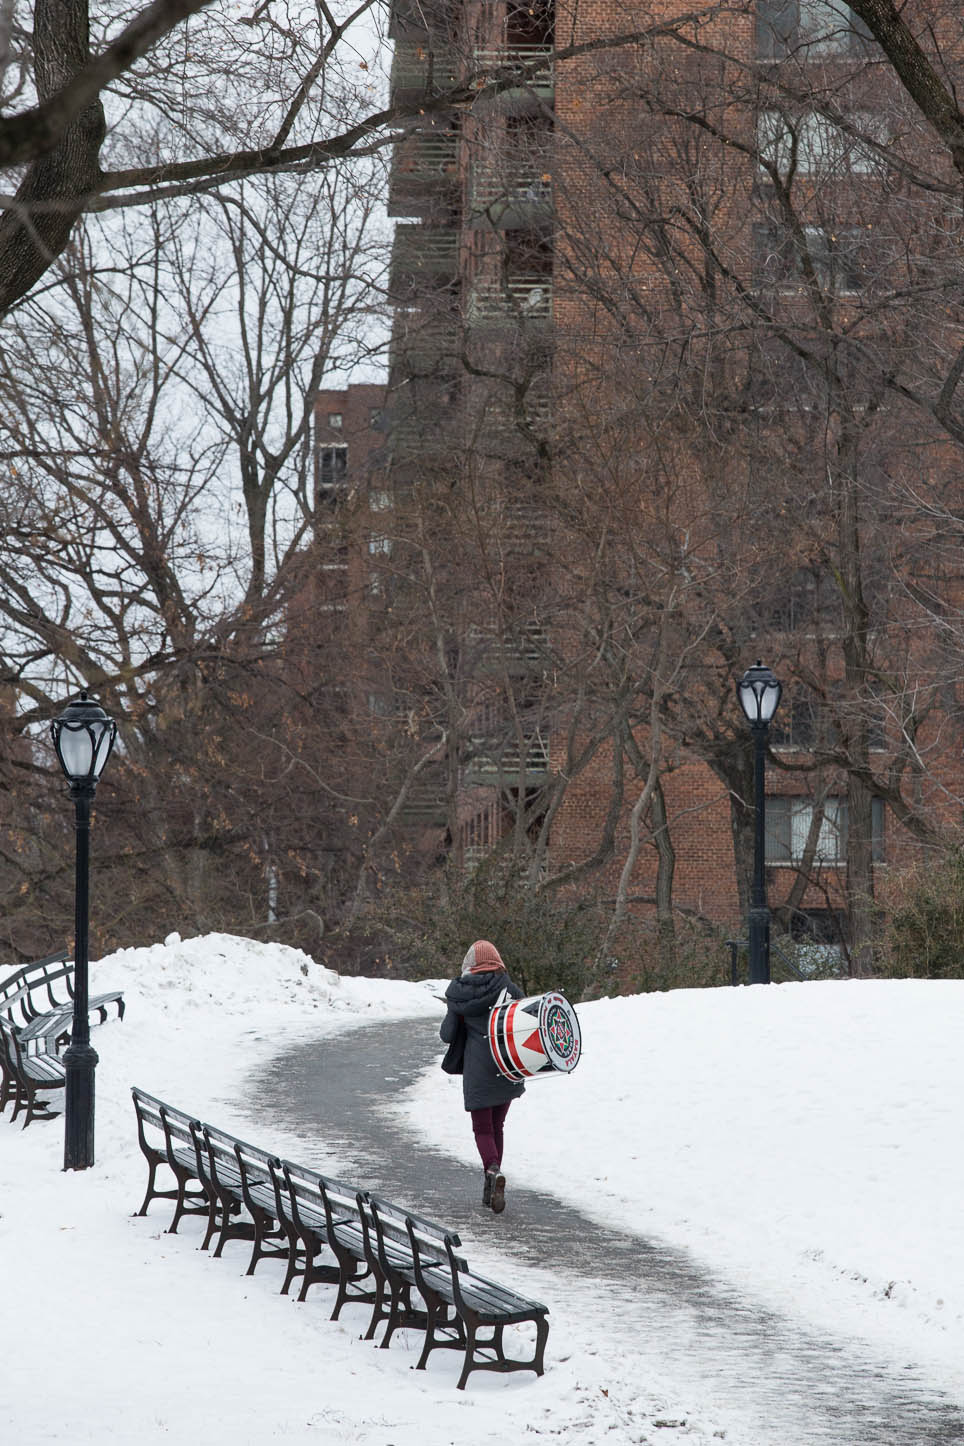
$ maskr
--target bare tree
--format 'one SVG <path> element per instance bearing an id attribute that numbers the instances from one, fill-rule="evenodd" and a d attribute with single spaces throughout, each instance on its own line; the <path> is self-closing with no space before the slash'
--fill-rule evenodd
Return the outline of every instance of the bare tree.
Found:
<path id="1" fill-rule="evenodd" d="M 320 741 L 338 717 L 333 695 L 314 708 L 282 661 L 297 566 L 319 521 L 312 450 L 313 403 L 323 374 L 364 360 L 378 340 L 378 293 L 385 246 L 372 222 L 376 177 L 331 170 L 310 186 L 288 178 L 266 178 L 190 206 L 173 203 L 82 227 L 41 295 L 27 300 L 8 323 L 2 359 L 5 548 L 0 567 L 3 678 L 21 696 L 19 731 L 53 714 L 68 685 L 89 686 L 123 719 L 123 748 L 115 773 L 124 797 L 117 866 L 140 882 L 117 893 L 136 910 L 182 912 L 201 924 L 263 921 L 266 869 L 295 856 L 304 881 L 287 895 L 292 912 L 308 907 L 319 877 L 303 874 L 308 830 L 332 809 L 291 808 L 292 797 L 307 803 L 306 780 L 328 770 L 328 799 L 346 790 L 346 772 Z M 305 759 L 301 791 L 277 787 L 295 750 Z M 284 737 L 268 701 L 273 694 L 293 720 Z M 330 650 L 337 645 L 331 617 L 319 620 Z M 133 925 L 119 915 L 113 923 L 121 933 Z"/>

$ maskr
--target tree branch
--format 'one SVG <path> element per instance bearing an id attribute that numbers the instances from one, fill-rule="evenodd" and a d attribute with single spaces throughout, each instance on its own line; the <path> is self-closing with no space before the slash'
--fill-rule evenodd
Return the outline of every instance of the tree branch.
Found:
<path id="1" fill-rule="evenodd" d="M 213 0 L 153 0 L 104 51 L 74 74 L 69 81 L 38 105 L 18 114 L 0 119 L 0 166 L 12 166 L 35 160 L 53 150 L 62 139 L 68 127 L 93 103 L 108 84 L 127 70 L 159 40 L 185 19 L 210 4 Z"/>

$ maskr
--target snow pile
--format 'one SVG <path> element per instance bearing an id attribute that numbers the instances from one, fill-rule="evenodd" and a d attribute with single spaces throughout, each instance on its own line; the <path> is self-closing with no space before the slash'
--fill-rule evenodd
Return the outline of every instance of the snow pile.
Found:
<path id="1" fill-rule="evenodd" d="M 123 1033 L 111 1039 L 111 1064 L 134 1083 L 178 1106 L 201 1113 L 220 1108 L 217 1123 L 233 1129 L 247 1116 L 243 1082 L 252 1069 L 302 1040 L 363 1025 L 375 1019 L 427 1014 L 436 1019 L 440 1006 L 430 993 L 440 987 L 341 976 L 317 964 L 301 950 L 215 933 L 187 940 L 172 932 L 162 945 L 124 949 L 90 965 L 90 993 L 123 988 L 129 1009 Z M 143 1054 L 145 1028 L 156 1038 L 157 1048 Z M 98 1050 L 102 1032 L 94 1029 L 91 1041 Z"/>
<path id="2" fill-rule="evenodd" d="M 64 1175 L 62 1125 L 38 1122 L 25 1131 L 0 1118 L 0 1258 L 7 1317 L 2 1423 L 18 1446 L 120 1442 L 342 1443 L 351 1446 L 478 1446 L 514 1433 L 579 1446 L 710 1446 L 792 1446 L 788 1438 L 745 1430 L 737 1404 L 713 1384 L 674 1373 L 687 1350 L 656 1357 L 645 1337 L 627 1344 L 614 1315 L 586 1282 L 512 1277 L 548 1302 L 552 1313 L 546 1376 L 474 1377 L 465 1394 L 454 1391 L 455 1362 L 440 1351 L 416 1373 L 417 1333 L 401 1332 L 385 1353 L 359 1339 L 359 1311 L 330 1324 L 330 1293 L 318 1286 L 303 1306 L 279 1295 L 279 1271 L 271 1262 L 245 1278 L 246 1252 L 228 1250 L 221 1261 L 198 1253 L 199 1222 L 167 1236 L 168 1207 L 159 1201 L 147 1217 L 132 1217 L 143 1196 L 147 1168 L 136 1144 L 129 1089 L 133 1083 L 261 1144 L 327 1168 L 326 1141 L 289 1137 L 262 1118 L 246 1087 L 250 1073 L 294 1044 L 382 1019 L 422 1016 L 430 1038 L 438 1031 L 440 985 L 339 978 L 296 950 L 216 934 L 186 941 L 173 934 L 161 945 L 121 951 L 91 966 L 91 992 L 123 988 L 128 1014 L 91 1031 L 98 1054 L 95 1168 Z M 809 984 L 649 995 L 580 1005 L 585 1056 L 571 1077 L 532 1082 L 509 1118 L 510 1229 L 525 1233 L 511 1209 L 511 1184 L 529 1181 L 597 1212 L 599 1218 L 682 1248 L 749 1297 L 904 1363 L 915 1360 L 934 1384 L 964 1402 L 964 1163 L 958 1146 L 964 1082 L 964 983 L 892 982 Z M 432 1143 L 476 1165 L 458 1085 L 433 1067 L 395 1108 Z"/>

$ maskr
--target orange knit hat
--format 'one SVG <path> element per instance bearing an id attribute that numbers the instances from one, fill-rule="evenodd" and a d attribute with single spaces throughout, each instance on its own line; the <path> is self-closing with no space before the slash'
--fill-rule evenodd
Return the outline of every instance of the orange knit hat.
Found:
<path id="1" fill-rule="evenodd" d="M 471 945 L 464 958 L 462 968 L 462 975 L 501 970 L 505 968 L 502 958 L 495 946 L 487 940 L 479 940 Z"/>

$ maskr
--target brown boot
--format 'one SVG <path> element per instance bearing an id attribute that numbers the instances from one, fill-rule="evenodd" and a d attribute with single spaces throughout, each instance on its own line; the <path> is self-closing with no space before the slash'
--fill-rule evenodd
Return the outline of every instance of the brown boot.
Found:
<path id="1" fill-rule="evenodd" d="M 494 1213 L 502 1213 L 505 1208 L 505 1178 L 500 1168 L 492 1172 L 492 1179 L 490 1199 L 489 1203 Z"/>

